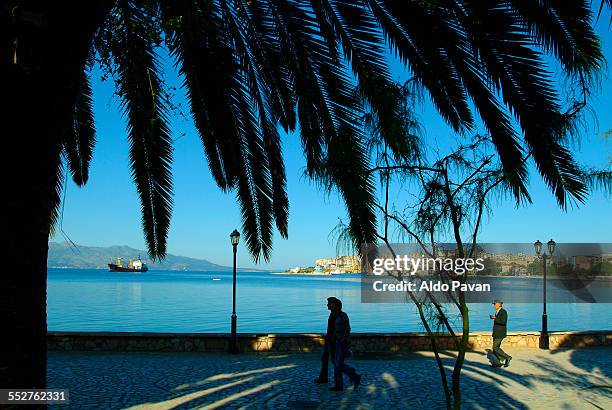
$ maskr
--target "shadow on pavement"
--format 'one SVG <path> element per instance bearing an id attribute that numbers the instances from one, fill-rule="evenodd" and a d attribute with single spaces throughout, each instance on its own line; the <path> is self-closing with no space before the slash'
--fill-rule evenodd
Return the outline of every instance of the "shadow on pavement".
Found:
<path id="1" fill-rule="evenodd" d="M 570 359 L 573 365 L 588 372 L 595 372 L 599 371 L 604 377 L 609 379 L 612 378 L 612 369 L 609 363 L 611 362 L 610 355 L 611 353 L 609 348 L 593 348 L 589 349 L 576 349 L 571 352 L 571 357 Z M 598 351 L 600 354 L 594 355 L 589 351 Z"/>
<path id="2" fill-rule="evenodd" d="M 357 356 L 349 361 L 364 377 L 358 391 L 349 386 L 344 392 L 329 392 L 326 385 L 316 385 L 311 382 L 319 373 L 320 360 L 318 354 L 248 354 L 240 355 L 193 353 L 145 353 L 51 352 L 49 358 L 49 388 L 70 388 L 70 408 L 186 409 L 191 408 L 295 408 L 346 409 L 387 407 L 441 409 L 446 407 L 436 362 L 430 353 L 411 353 L 402 358 L 376 355 Z M 492 368 L 481 353 L 469 353 L 462 375 L 463 408 L 522 409 L 533 407 L 533 399 L 523 393 L 536 391 L 583 392 L 582 403 L 596 406 L 599 399 L 610 399 L 609 378 L 610 367 L 596 366 L 598 353 L 571 352 L 571 364 L 540 355 L 523 359 L 519 351 L 514 353 L 517 368 Z M 455 353 L 442 355 L 449 379 Z M 582 373 L 572 373 L 573 365 L 591 374 L 587 377 Z"/>

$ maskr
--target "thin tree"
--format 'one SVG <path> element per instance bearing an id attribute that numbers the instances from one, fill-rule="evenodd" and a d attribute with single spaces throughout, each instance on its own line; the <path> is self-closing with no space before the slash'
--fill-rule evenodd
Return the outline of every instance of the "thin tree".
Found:
<path id="1" fill-rule="evenodd" d="M 493 139 L 488 135 L 476 135 L 457 145 L 446 148 L 444 155 L 439 149 L 424 145 L 420 126 L 413 109 L 419 92 L 410 81 L 398 89 L 406 100 L 402 107 L 405 131 L 414 155 L 408 160 L 394 157 L 380 136 L 380 129 L 374 116 L 366 116 L 370 137 L 369 144 L 375 163 L 369 170 L 380 182 L 379 198 L 375 206 L 380 216 L 380 222 L 377 237 L 381 252 L 395 258 L 402 246 L 396 243 L 414 243 L 423 254 L 432 259 L 450 256 L 441 254 L 440 243 L 451 242 L 455 249 L 449 250 L 454 258 L 476 258 L 479 251 L 478 240 L 486 215 L 492 215 L 494 204 L 500 200 L 513 196 L 512 175 L 508 175 L 495 152 Z M 450 292 L 442 299 L 430 292 L 423 292 L 423 298 L 412 292 L 406 294 L 407 299 L 415 304 L 420 320 L 428 335 L 440 374 L 447 408 L 461 408 L 461 375 L 466 353 L 469 349 L 470 316 L 465 292 L 460 288 Z M 600 190 L 611 197 L 612 171 L 608 168 L 600 169 L 581 163 L 577 165 L 581 182 L 591 190 Z M 410 276 L 411 281 L 419 287 L 421 282 L 431 280 L 430 275 L 447 284 L 456 281 L 465 284 L 470 273 L 459 275 L 438 267 L 433 274 Z M 448 340 L 449 336 L 457 352 L 452 371 L 448 376 L 440 353 L 441 337 Z M 389 271 L 388 274 L 401 281 L 406 274 L 400 271 Z M 572 116 L 577 119 L 579 112 L 572 107 Z M 459 319 L 458 330 L 454 327 L 455 317 Z M 530 152 L 523 161 L 532 160 Z M 447 138 L 444 143 L 452 142 L 453 138 Z"/>

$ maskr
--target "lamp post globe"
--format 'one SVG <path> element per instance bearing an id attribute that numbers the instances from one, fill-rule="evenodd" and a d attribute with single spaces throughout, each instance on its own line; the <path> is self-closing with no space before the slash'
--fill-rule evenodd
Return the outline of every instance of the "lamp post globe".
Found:
<path id="1" fill-rule="evenodd" d="M 538 257 L 541 255 L 542 245 L 542 241 L 541 243 L 538 239 L 534 244 L 535 252 Z"/>
<path id="2" fill-rule="evenodd" d="M 230 235 L 231 243 L 233 246 L 237 246 L 239 242 L 240 237 L 240 233 L 235 229 Z"/>
<path id="3" fill-rule="evenodd" d="M 548 250 L 551 258 L 554 253 L 555 248 L 556 246 L 556 242 L 551 239 L 547 244 Z"/>
<path id="4" fill-rule="evenodd" d="M 236 262 L 237 246 L 239 242 L 240 237 L 240 233 L 235 229 L 230 235 L 231 242 L 233 250 L 233 286 L 232 305 L 231 328 L 231 334 L 229 346 L 229 353 L 236 354 L 238 353 L 237 338 L 237 326 L 236 303 Z"/>

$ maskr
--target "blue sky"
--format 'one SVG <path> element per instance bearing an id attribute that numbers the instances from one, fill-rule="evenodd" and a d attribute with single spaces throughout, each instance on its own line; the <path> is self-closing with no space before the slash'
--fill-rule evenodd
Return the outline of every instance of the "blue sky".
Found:
<path id="1" fill-rule="evenodd" d="M 94 92 L 94 106 L 98 141 L 91 166 L 90 180 L 83 189 L 68 181 L 62 226 L 63 231 L 74 243 L 91 246 L 127 245 L 145 250 L 141 226 L 140 205 L 130 174 L 125 126 L 110 81 L 101 82 L 99 73 L 95 72 L 92 77 Z M 228 234 L 235 228 L 241 229 L 239 209 L 233 193 L 225 194 L 218 189 L 210 174 L 200 141 L 190 120 L 175 114 L 172 120 L 172 132 L 176 140 L 174 148 L 174 212 L 168 240 L 168 253 L 205 259 L 224 265 L 231 265 L 231 249 Z M 558 242 L 612 242 L 612 203 L 600 193 L 592 193 L 586 205 L 562 212 L 536 172 L 532 169 L 529 188 L 533 198 L 533 205 L 517 209 L 512 202 L 498 202 L 479 235 L 482 242 L 532 242 L 538 239 L 545 241 L 552 237 Z M 256 267 L 275 269 L 298 265 L 311 266 L 316 258 L 335 256 L 335 245 L 329 235 L 340 219 L 346 219 L 345 207 L 336 193 L 326 194 L 304 176 L 305 162 L 297 134 L 283 135 L 283 148 L 287 171 L 287 181 L 290 204 L 289 239 L 285 241 L 276 233 L 273 254 L 269 264 L 261 264 Z M 612 139 L 603 139 L 601 132 L 612 128 L 612 82 L 609 69 L 605 69 L 600 90 L 591 99 L 590 106 L 594 115 L 587 115 L 587 129 L 582 131 L 582 140 L 574 149 L 579 160 L 595 166 L 606 166 L 612 155 Z M 450 135 L 450 131 L 426 98 L 416 111 L 425 131 L 426 141 Z M 612 34 L 608 27 L 606 14 L 596 28 L 602 38 L 606 58 L 612 65 Z M 239 248 L 238 264 L 245 267 L 255 265 L 242 244 Z M 182 105 L 183 111 L 189 112 L 184 98 L 178 93 L 174 102 Z M 175 73 L 168 72 L 169 83 L 179 84 Z M 61 241 L 65 239 L 59 229 L 53 241 Z"/>

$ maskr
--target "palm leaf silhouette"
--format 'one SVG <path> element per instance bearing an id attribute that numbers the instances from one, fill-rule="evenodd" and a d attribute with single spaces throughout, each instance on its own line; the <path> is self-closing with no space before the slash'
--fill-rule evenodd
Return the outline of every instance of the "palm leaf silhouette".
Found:
<path id="1" fill-rule="evenodd" d="M 289 202 L 279 126 L 287 133 L 299 129 L 308 176 L 341 193 L 351 217 L 350 230 L 356 242 L 373 239 L 376 220 L 371 210 L 374 187 L 365 171 L 371 159 L 363 130 L 369 120 L 377 123 L 378 136 L 397 159 L 417 154 L 402 114 L 402 92 L 393 82 L 387 54 L 389 47 L 430 97 L 443 119 L 458 133 L 473 132 L 478 115 L 490 134 L 501 161 L 507 183 L 517 201 L 529 201 L 525 156 L 529 155 L 562 208 L 574 201 L 584 201 L 587 191 L 579 169 L 565 143 L 574 117 L 564 114 L 554 79 L 544 62 L 545 54 L 554 57 L 566 75 L 588 81 L 603 63 L 599 41 L 592 28 L 594 16 L 587 1 L 566 2 L 445 0 L 400 2 L 388 0 L 165 0 L 158 2 L 127 0 L 117 2 L 96 40 L 96 50 L 115 73 L 129 128 L 132 167 L 143 207 L 143 224 L 152 256 L 163 257 L 172 203 L 171 164 L 172 152 L 167 122 L 166 96 L 157 53 L 158 47 L 167 46 L 178 68 L 213 178 L 222 190 L 235 192 L 241 211 L 246 243 L 255 260 L 270 259 L 274 224 L 284 238 L 288 235 Z M 93 148 L 93 129 L 87 109 L 87 84 L 83 83 L 83 105 L 76 111 L 83 128 L 69 134 L 71 151 L 66 150 L 69 168 L 78 184 L 86 182 L 89 147 Z"/>

